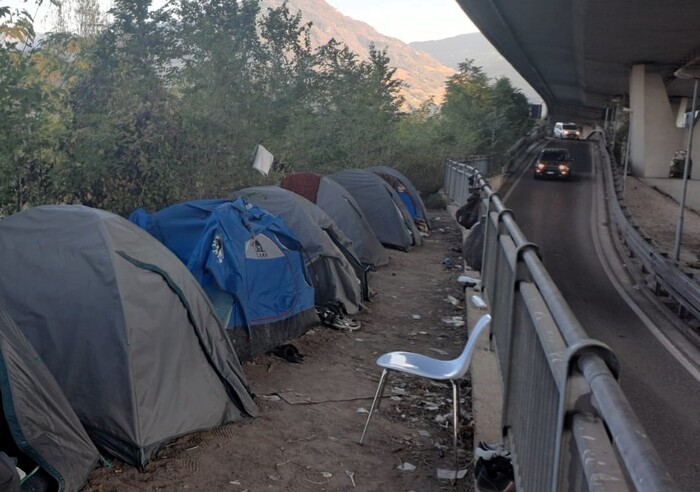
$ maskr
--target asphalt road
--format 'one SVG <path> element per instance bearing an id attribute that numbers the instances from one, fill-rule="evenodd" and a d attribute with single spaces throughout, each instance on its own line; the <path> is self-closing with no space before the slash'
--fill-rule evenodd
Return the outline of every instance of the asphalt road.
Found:
<path id="1" fill-rule="evenodd" d="M 593 150 L 586 141 L 555 141 L 550 146 L 569 147 L 574 159 L 572 179 L 567 182 L 552 180 L 534 180 L 531 168 L 515 186 L 507 199 L 506 206 L 514 211 L 516 221 L 528 239 L 540 246 L 544 264 L 581 323 L 591 337 L 602 340 L 612 348 L 621 362 L 621 386 L 664 462 L 681 490 L 700 490 L 700 384 L 659 342 L 620 295 L 607 276 L 595 250 L 592 234 L 593 192 L 595 184 L 591 159 Z"/>

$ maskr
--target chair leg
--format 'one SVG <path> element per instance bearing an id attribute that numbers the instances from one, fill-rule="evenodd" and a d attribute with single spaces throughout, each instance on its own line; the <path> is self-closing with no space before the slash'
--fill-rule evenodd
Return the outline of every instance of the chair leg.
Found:
<path id="1" fill-rule="evenodd" d="M 380 406 L 381 401 L 388 377 L 389 369 L 384 369 L 380 378 L 376 393 L 369 412 L 359 444 L 363 444 L 364 439 L 368 428 L 369 423 L 374 411 Z"/>
<path id="2" fill-rule="evenodd" d="M 453 391 L 453 454 L 455 474 L 455 482 L 457 478 L 458 465 L 457 452 L 457 446 L 459 426 L 459 387 L 457 381 L 451 380 Z"/>

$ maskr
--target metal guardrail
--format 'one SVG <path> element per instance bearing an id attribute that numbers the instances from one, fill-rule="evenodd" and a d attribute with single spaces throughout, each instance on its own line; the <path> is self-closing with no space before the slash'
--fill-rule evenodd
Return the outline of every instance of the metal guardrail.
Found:
<path id="1" fill-rule="evenodd" d="M 460 161 L 454 161 L 448 160 L 450 167 L 445 167 L 443 189 L 447 195 L 451 197 L 454 202 L 461 206 L 465 203 L 470 193 L 470 184 L 467 179 L 467 174 L 463 172 L 452 172 L 460 168 L 465 169 L 468 167 L 478 170 L 483 175 L 490 175 L 496 172 L 495 167 L 496 161 L 494 156 L 486 155 L 468 157 Z"/>
<path id="2" fill-rule="evenodd" d="M 508 174 L 517 170 L 522 155 L 532 143 L 541 140 L 546 130 L 546 126 L 538 125 L 532 129 L 530 133 L 520 138 L 509 150 L 503 158 L 493 155 L 478 155 L 459 160 L 448 160 L 449 166 L 445 168 L 443 189 L 447 195 L 451 197 L 454 202 L 461 206 L 465 203 L 470 193 L 468 183 L 463 179 L 464 173 L 456 170 L 470 167 L 476 169 L 483 176 L 487 177 L 496 174 Z"/>
<path id="3" fill-rule="evenodd" d="M 658 284 L 681 306 L 693 315 L 696 319 L 700 319 L 700 284 L 692 275 L 680 268 L 662 252 L 658 251 L 651 238 L 644 235 L 633 221 L 622 200 L 622 176 L 617 172 L 614 157 L 609 154 L 606 147 L 604 135 L 600 132 L 596 132 L 588 138 L 597 142 L 597 146 L 600 157 L 604 164 L 604 171 L 606 178 L 607 196 L 617 196 L 617 200 L 609 200 L 611 214 L 619 232 L 620 236 L 632 254 L 640 259 L 647 271 L 652 272 Z"/>
<path id="4" fill-rule="evenodd" d="M 492 314 L 492 333 L 499 362 L 503 393 L 502 429 L 504 438 L 512 453 L 517 490 L 529 492 L 556 491 L 668 491 L 677 490 L 617 382 L 619 364 L 611 349 L 601 342 L 589 338 L 541 262 L 537 246 L 527 241 L 508 210 L 477 169 L 449 161 L 446 165 L 446 192 L 453 198 L 466 194 L 461 185 L 481 188 L 486 222 L 482 274 L 483 290 Z"/>

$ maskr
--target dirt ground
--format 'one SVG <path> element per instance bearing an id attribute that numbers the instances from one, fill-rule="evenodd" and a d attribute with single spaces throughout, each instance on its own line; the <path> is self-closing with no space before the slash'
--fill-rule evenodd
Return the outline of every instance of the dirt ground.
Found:
<path id="1" fill-rule="evenodd" d="M 391 264 L 372 274 L 371 283 L 377 294 L 368 311 L 356 317 L 364 323 L 358 332 L 342 332 L 319 327 L 293 342 L 306 357 L 302 364 L 293 364 L 268 354 L 243 365 L 256 394 L 261 416 L 243 424 L 234 424 L 184 437 L 162 449 L 144 472 L 115 461 L 111 469 L 101 468 L 92 473 L 86 491 L 187 490 L 274 491 L 380 491 L 473 490 L 473 473 L 453 487 L 451 481 L 437 479 L 437 468 L 452 468 L 451 391 L 447 385 L 397 375 L 389 380 L 381 409 L 372 421 L 364 447 L 358 444 L 380 373 L 374 362 L 381 353 L 394 350 L 408 350 L 444 358 L 456 356 L 464 346 L 467 328 L 442 321 L 465 313 L 445 299 L 450 295 L 463 300 L 463 293 L 457 281 L 460 271 L 443 265 L 444 258 L 461 263 L 458 251 L 461 241 L 459 227 L 445 211 L 433 211 L 435 229 L 424 245 L 406 253 L 391 251 Z M 470 467 L 472 445 L 469 380 L 463 381 L 460 468 Z"/>
<path id="2" fill-rule="evenodd" d="M 371 283 L 377 294 L 368 311 L 357 316 L 363 323 L 361 330 L 350 333 L 319 327 L 293 342 L 306 356 L 303 364 L 293 364 L 268 354 L 243 365 L 256 394 L 261 413 L 257 419 L 187 436 L 163 448 L 143 473 L 115 460 L 111 469 L 101 468 L 92 473 L 85 491 L 168 491 L 172 490 L 289 491 L 378 491 L 473 490 L 472 471 L 453 488 L 451 481 L 437 479 L 438 468 L 452 468 L 450 391 L 448 386 L 396 375 L 389 382 L 381 410 L 373 419 L 365 446 L 358 444 L 380 373 L 374 362 L 379 354 L 394 350 L 410 350 L 448 359 L 461 351 L 466 337 L 466 329 L 442 321 L 465 313 L 445 300 L 450 295 L 463 300 L 462 290 L 456 280 L 460 272 L 443 266 L 445 257 L 459 263 L 461 236 L 456 222 L 444 211 L 432 211 L 436 228 L 423 246 L 406 253 L 391 251 L 391 264 L 372 274 Z M 626 202 L 639 227 L 667 251 L 672 252 L 678 203 L 635 178 L 627 178 Z M 460 468 L 471 467 L 472 429 L 469 380 L 463 381 Z M 700 215 L 690 210 L 685 217 L 682 260 L 696 267 L 700 250 Z"/>

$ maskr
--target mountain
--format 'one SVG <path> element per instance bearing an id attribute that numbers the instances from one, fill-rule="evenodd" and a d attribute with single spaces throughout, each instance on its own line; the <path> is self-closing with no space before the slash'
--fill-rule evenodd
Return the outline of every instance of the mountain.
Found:
<path id="1" fill-rule="evenodd" d="M 438 104 L 442 101 L 446 79 L 455 73 L 455 69 L 446 66 L 436 60 L 427 53 L 419 50 L 397 39 L 383 35 L 367 24 L 344 15 L 323 0 L 287 0 L 288 8 L 293 14 L 301 10 L 304 21 L 312 23 L 311 38 L 314 46 L 323 45 L 332 38 L 343 43 L 363 58 L 367 57 L 369 44 L 373 43 L 377 49 L 387 48 L 391 66 L 397 68 L 396 77 L 404 81 L 407 85 L 402 92 L 408 106 L 415 108 L 432 96 Z M 261 4 L 263 13 L 267 7 L 276 7 L 282 4 L 282 0 L 262 0 Z"/>
<path id="2" fill-rule="evenodd" d="M 494 78 L 503 76 L 509 78 L 514 87 L 521 89 L 528 99 L 534 103 L 541 103 L 542 99 L 502 56 L 498 52 L 480 32 L 460 35 L 440 40 L 409 43 L 413 48 L 427 53 L 440 62 L 457 70 L 458 64 L 469 58 L 474 60 L 476 65 L 481 67 L 488 76 Z"/>

